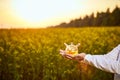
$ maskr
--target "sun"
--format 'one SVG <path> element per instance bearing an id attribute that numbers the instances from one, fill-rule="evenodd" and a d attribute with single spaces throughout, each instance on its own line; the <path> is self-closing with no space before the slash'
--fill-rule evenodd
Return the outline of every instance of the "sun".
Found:
<path id="1" fill-rule="evenodd" d="M 14 11 L 16 16 L 17 16 L 28 22 L 34 23 L 34 22 L 36 23 L 37 22 L 50 21 L 51 19 L 60 17 L 64 16 L 68 16 L 68 12 L 69 14 L 75 11 L 72 10 L 76 9 L 77 5 L 76 7 L 76 2 L 73 0 L 12 0 L 12 8 Z"/>
<path id="2" fill-rule="evenodd" d="M 40 2 L 42 0 L 13 0 L 12 6 L 14 7 L 12 7 L 16 15 L 24 20 L 28 22 L 33 22 L 31 23 L 36 22 L 38 22 L 46 20 L 49 18 L 53 17 L 54 13 L 54 12 L 49 11 L 52 9 L 54 9 L 48 5 L 47 7 L 47 3 L 43 0 L 44 1 Z M 54 10 L 53 10 L 51 11 L 56 11 Z"/>

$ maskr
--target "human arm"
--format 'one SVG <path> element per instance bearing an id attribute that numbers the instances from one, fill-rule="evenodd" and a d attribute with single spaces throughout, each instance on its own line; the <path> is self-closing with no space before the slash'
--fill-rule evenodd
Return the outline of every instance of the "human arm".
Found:
<path id="1" fill-rule="evenodd" d="M 119 50 L 120 52 L 120 45 L 119 45 L 112 50 L 112 51 L 107 54 L 103 55 L 92 55 L 83 53 L 75 55 L 76 56 L 73 56 L 69 54 L 65 54 L 65 52 L 63 51 L 60 52 L 64 54 L 63 56 L 69 59 L 80 61 L 83 61 L 91 65 L 92 65 L 97 68 L 108 72 L 120 74 L 120 61 L 116 59 L 120 58 L 120 57 L 117 56 L 120 55 Z"/>
<path id="2" fill-rule="evenodd" d="M 91 55 L 89 54 L 85 56 L 84 61 L 89 64 L 94 66 L 95 67 L 104 71 L 107 71 L 108 72 L 120 74 L 120 62 L 115 60 L 113 60 L 107 59 L 110 57 L 107 58 L 103 55 Z"/>
<path id="3" fill-rule="evenodd" d="M 120 58 L 119 60 L 120 56 L 120 45 L 119 45 L 116 47 L 111 51 L 107 54 L 103 55 L 91 55 L 89 54 L 85 56 L 84 61 L 90 64 L 91 65 L 95 66 L 97 68 L 108 72 L 120 74 L 120 60 L 119 62 Z"/>
<path id="4" fill-rule="evenodd" d="M 107 58 L 109 57 L 110 60 L 117 60 L 119 51 L 120 51 L 120 43 L 118 46 L 113 49 L 113 50 L 103 56 Z"/>

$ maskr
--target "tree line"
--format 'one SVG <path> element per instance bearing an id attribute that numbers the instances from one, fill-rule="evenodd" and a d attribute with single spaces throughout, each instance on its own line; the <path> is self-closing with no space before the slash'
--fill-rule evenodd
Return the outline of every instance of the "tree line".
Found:
<path id="1" fill-rule="evenodd" d="M 95 26 L 99 26 L 97 27 L 102 26 L 120 26 L 120 9 L 117 5 L 116 7 L 111 13 L 109 8 L 105 11 L 107 12 L 97 12 L 96 14 L 96 18 L 93 12 L 91 15 L 88 16 L 87 14 L 83 19 L 81 17 L 78 19 L 71 20 L 69 23 L 64 22 L 58 25 L 54 26 L 51 27 L 81 27 L 90 26 L 88 27 Z"/>

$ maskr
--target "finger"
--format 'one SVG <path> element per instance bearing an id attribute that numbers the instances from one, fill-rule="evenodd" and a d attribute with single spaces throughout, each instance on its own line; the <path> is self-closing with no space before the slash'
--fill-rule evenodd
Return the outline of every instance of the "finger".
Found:
<path id="1" fill-rule="evenodd" d="M 80 60 L 73 58 L 75 57 L 67 56 L 63 56 L 66 58 L 72 60 L 78 61 Z"/>
<path id="2" fill-rule="evenodd" d="M 66 51 L 62 50 L 60 50 L 60 54 L 65 58 L 74 60 L 74 56 L 70 54 L 66 54 Z"/>
<path id="3" fill-rule="evenodd" d="M 60 52 L 64 52 L 64 50 L 60 49 Z"/>
<path id="4" fill-rule="evenodd" d="M 74 56 L 70 54 L 66 54 L 65 56 L 70 59 L 74 60 Z"/>
<path id="5" fill-rule="evenodd" d="M 73 57 L 75 57 L 71 54 L 66 54 L 66 56 Z"/>
<path id="6" fill-rule="evenodd" d="M 64 50 L 60 50 L 60 54 L 65 54 L 65 51 Z"/>
<path id="7" fill-rule="evenodd" d="M 60 50 L 60 54 L 65 58 L 68 58 L 64 56 L 66 56 L 66 52 L 64 50 Z"/>
<path id="8" fill-rule="evenodd" d="M 63 56 L 68 59 L 73 60 L 73 58 L 68 56 Z"/>
<path id="9" fill-rule="evenodd" d="M 65 56 L 69 58 L 74 58 L 71 56 L 66 54 Z"/>
<path id="10" fill-rule="evenodd" d="M 73 55 L 67 54 L 66 55 L 66 51 L 62 50 L 60 50 L 60 54 L 64 57 L 70 59 L 74 58 L 71 56 Z"/>

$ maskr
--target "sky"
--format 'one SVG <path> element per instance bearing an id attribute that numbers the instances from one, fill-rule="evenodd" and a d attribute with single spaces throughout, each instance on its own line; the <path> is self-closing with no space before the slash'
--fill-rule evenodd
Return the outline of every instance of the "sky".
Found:
<path id="1" fill-rule="evenodd" d="M 105 12 L 109 7 L 111 12 L 116 6 L 120 7 L 120 0 L 0 0 L 0 28 L 44 28 L 44 27 L 57 25 L 63 22 L 69 22 L 70 20 L 78 18 L 83 17 L 86 15 L 89 15 L 94 12 L 94 13 L 99 12 Z"/>

